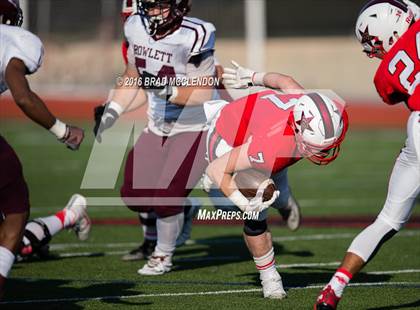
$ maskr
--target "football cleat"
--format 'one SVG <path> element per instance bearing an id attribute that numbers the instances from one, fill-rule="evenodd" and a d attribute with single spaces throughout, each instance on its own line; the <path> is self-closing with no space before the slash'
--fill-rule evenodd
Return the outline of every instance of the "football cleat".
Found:
<path id="1" fill-rule="evenodd" d="M 74 225 L 71 226 L 71 228 L 76 234 L 79 240 L 84 241 L 88 239 L 91 228 L 91 221 L 87 213 L 87 203 L 86 198 L 78 194 L 74 194 L 71 198 L 67 205 L 64 209 L 71 210 L 75 214 L 76 218 Z"/>
<path id="2" fill-rule="evenodd" d="M 151 254 L 152 254 L 154 250 L 156 245 L 156 241 L 155 240 L 151 240 L 145 239 L 142 245 L 141 245 L 137 248 L 132 250 L 120 258 L 124 261 L 133 261 L 145 259 L 148 259 Z"/>
<path id="3" fill-rule="evenodd" d="M 192 222 L 193 220 L 196 216 L 201 206 L 201 202 L 196 198 L 187 198 L 188 202 L 189 200 L 190 207 L 189 211 L 185 214 L 183 227 L 182 228 L 181 232 L 176 241 L 176 247 L 181 246 L 185 244 L 187 240 L 189 240 L 191 235 L 192 227 Z"/>
<path id="4" fill-rule="evenodd" d="M 147 263 L 140 269 L 136 272 L 141 275 L 161 275 L 170 271 L 172 267 L 172 259 L 170 255 L 160 256 L 154 255 L 152 254 L 149 259 Z"/>
<path id="5" fill-rule="evenodd" d="M 287 206 L 283 208 L 278 210 L 283 219 L 286 223 L 288 228 L 292 231 L 296 231 L 300 226 L 301 222 L 301 212 L 300 207 L 293 195 L 290 195 L 289 197 Z"/>
<path id="6" fill-rule="evenodd" d="M 340 299 L 341 298 L 337 297 L 334 291 L 331 287 L 330 285 L 327 285 L 321 292 L 317 299 L 317 301 L 314 307 L 315 310 L 335 310 Z"/>
<path id="7" fill-rule="evenodd" d="M 265 280 L 261 279 L 261 282 L 263 290 L 263 294 L 264 298 L 275 299 L 283 299 L 287 297 L 287 294 L 284 289 L 283 286 L 282 282 L 281 277 L 277 271 L 274 271 L 271 276 L 266 278 Z"/>

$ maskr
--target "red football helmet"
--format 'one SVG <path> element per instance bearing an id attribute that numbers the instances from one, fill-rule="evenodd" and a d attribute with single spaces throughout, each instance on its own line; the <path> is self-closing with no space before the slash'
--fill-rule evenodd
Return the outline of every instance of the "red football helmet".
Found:
<path id="1" fill-rule="evenodd" d="M 23 16 L 21 8 L 20 10 L 19 1 L 17 0 L 0 0 L 0 23 L 8 25 L 17 26 L 21 26 L 23 21 Z"/>
<path id="2" fill-rule="evenodd" d="M 189 11 L 191 7 L 191 0 L 137 0 L 138 8 L 144 24 L 150 35 L 153 36 L 157 35 L 162 37 L 178 29 L 184 17 Z"/>

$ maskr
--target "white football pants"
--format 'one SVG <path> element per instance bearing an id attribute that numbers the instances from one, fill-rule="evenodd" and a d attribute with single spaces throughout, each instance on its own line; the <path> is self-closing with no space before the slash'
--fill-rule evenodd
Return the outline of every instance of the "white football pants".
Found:
<path id="1" fill-rule="evenodd" d="M 369 226 L 358 235 L 353 241 L 348 250 L 362 258 L 366 262 L 372 259 L 383 243 L 389 239 L 402 228 L 409 218 L 416 201 L 416 197 L 420 194 L 420 111 L 411 113 L 407 126 L 407 138 L 405 146 L 398 157 L 395 164 L 390 178 L 387 198 L 384 206 L 374 223 Z"/>

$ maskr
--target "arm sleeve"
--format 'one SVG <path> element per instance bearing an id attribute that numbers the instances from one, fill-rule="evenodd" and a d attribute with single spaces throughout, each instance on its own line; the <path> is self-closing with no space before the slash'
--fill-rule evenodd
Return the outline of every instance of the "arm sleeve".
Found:
<path id="1" fill-rule="evenodd" d="M 124 29 L 125 43 L 127 48 L 126 53 L 126 57 L 127 63 L 134 65 L 135 65 L 134 48 L 132 42 L 132 30 L 135 24 L 135 20 L 133 19 L 137 16 L 133 15 L 128 18 L 124 25 Z"/>
<path id="2" fill-rule="evenodd" d="M 387 80 L 377 76 L 376 78 L 375 76 L 375 86 L 378 93 L 384 102 L 390 105 L 393 105 L 403 101 L 404 98 L 400 98 L 402 97 L 397 93 L 395 91 L 391 84 L 388 83 Z"/>
<path id="3" fill-rule="evenodd" d="M 193 45 L 192 50 L 191 48 L 190 58 L 210 51 L 214 51 L 215 45 L 216 34 L 216 30 L 213 24 L 209 23 L 204 23 L 198 27 L 197 28 L 198 33 Z"/>
<path id="4" fill-rule="evenodd" d="M 412 95 L 410 96 L 408 100 L 408 104 L 409 108 L 413 111 L 420 111 L 420 86 L 417 86 L 414 91 Z"/>
<path id="5" fill-rule="evenodd" d="M 208 52 L 207 55 L 203 54 L 193 57 L 194 61 L 195 62 L 190 61 L 187 65 L 187 77 L 190 78 L 205 76 L 214 76 L 215 74 L 215 59 L 213 55 L 213 52 Z M 200 59 L 196 58 L 200 57 Z M 199 56 L 204 56 L 202 57 Z"/>
<path id="6" fill-rule="evenodd" d="M 4 63 L 8 64 L 12 58 L 16 58 L 21 60 L 25 65 L 29 74 L 36 72 L 42 64 L 44 52 L 44 49 L 42 43 L 38 37 L 26 31 L 25 33 L 15 37 L 13 43 L 7 49 L 5 54 Z"/>

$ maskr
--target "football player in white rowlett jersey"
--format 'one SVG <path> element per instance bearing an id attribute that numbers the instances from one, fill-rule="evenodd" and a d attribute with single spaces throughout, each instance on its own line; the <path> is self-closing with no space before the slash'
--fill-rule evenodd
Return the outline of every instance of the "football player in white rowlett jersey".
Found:
<path id="1" fill-rule="evenodd" d="M 124 184 L 121 189 L 121 196 L 131 210 L 143 213 L 156 213 L 157 243 L 153 254 L 146 265 L 138 273 L 145 275 L 155 275 L 170 271 L 172 265 L 171 260 L 175 247 L 176 239 L 180 232 L 184 218 L 183 207 L 186 198 L 200 178 L 206 167 L 205 152 L 206 120 L 202 103 L 215 98 L 216 92 L 211 85 L 205 85 L 186 87 L 166 86 L 138 89 L 140 85 L 128 85 L 124 83 L 114 90 L 110 102 L 96 110 L 96 122 L 95 133 L 98 141 L 102 140 L 103 131 L 112 126 L 122 113 L 136 109 L 147 101 L 149 105 L 148 110 L 148 123 L 129 155 L 126 163 Z M 195 18 L 185 17 L 188 0 L 142 0 L 137 2 L 140 13 L 127 18 L 124 29 L 128 44 L 128 63 L 121 81 L 135 80 L 141 77 L 145 83 L 149 77 L 172 77 L 190 79 L 201 77 L 214 77 L 215 73 L 214 53 L 215 29 L 212 24 Z M 150 202 L 133 205 L 131 198 L 149 198 Z M 147 93 L 143 102 L 139 100 L 133 101 L 139 91 Z M 161 197 L 170 198 L 172 202 L 168 205 L 161 201 Z"/>

